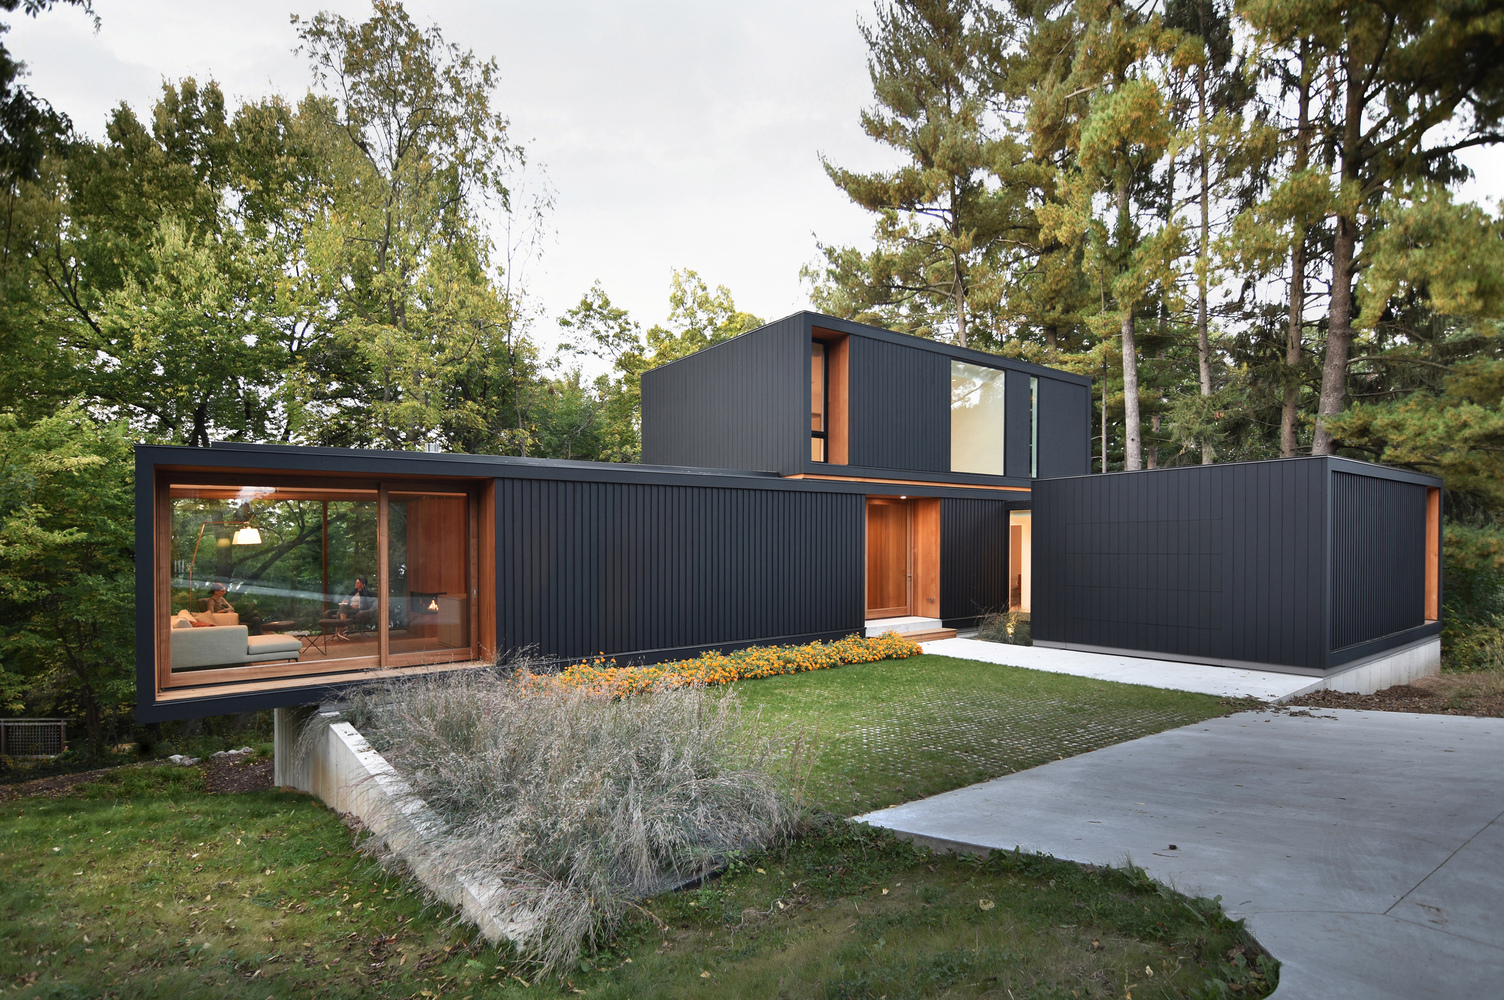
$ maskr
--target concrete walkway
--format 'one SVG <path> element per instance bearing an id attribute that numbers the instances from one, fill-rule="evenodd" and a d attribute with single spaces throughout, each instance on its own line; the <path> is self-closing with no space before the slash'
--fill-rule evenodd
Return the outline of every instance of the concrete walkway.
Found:
<path id="1" fill-rule="evenodd" d="M 1315 715 L 1244 713 L 1172 730 L 858 818 L 937 846 L 964 850 L 1020 848 L 1080 862 L 1121 865 L 1130 861 L 1186 894 L 1222 897 L 1223 903 L 1283 965 L 1277 1000 L 1419 1000 L 1496 1000 L 1504 989 L 1504 720 L 1320 709 Z"/>
<path id="2" fill-rule="evenodd" d="M 922 648 L 928 653 L 1106 680 L 1230 697 L 1253 697 L 1263 701 L 1281 702 L 1324 687 L 1324 678 L 1155 659 L 1029 646 L 1018 646 L 966 638 L 925 641 Z"/>

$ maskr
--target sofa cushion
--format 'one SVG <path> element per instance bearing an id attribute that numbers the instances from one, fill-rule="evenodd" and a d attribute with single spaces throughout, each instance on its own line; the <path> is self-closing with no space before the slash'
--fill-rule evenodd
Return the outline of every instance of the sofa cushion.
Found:
<path id="1" fill-rule="evenodd" d="M 170 634 L 172 669 L 177 670 L 213 666 L 237 666 L 246 663 L 248 628 L 244 626 L 219 626 L 172 630 Z"/>
<path id="2" fill-rule="evenodd" d="M 277 634 L 250 636 L 246 625 L 173 629 L 170 634 L 172 670 L 180 670 L 211 667 L 234 667 L 265 661 L 297 659 L 301 646 L 297 637 Z"/>
<path id="3" fill-rule="evenodd" d="M 247 659 L 252 660 L 296 658 L 301 649 L 301 642 L 297 637 L 280 634 L 262 634 L 248 637 Z"/>

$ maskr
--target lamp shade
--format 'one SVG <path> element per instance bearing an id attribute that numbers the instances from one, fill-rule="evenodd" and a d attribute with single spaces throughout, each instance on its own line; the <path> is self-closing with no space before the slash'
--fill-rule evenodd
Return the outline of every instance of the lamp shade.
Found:
<path id="1" fill-rule="evenodd" d="M 234 545 L 247 545 L 260 544 L 262 540 L 258 527 L 244 527 L 235 530 L 232 541 Z"/>

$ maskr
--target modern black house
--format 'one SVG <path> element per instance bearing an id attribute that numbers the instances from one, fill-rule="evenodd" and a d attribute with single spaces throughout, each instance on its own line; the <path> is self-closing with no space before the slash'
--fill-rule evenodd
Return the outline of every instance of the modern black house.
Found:
<path id="1" fill-rule="evenodd" d="M 1185 586 L 1144 586 L 1180 569 L 1159 557 L 1204 558 L 1210 551 L 1257 562 L 1279 531 L 1300 531 L 1298 546 L 1350 546 L 1336 559 L 1423 578 L 1422 594 L 1433 594 L 1440 549 L 1386 561 L 1387 533 L 1351 532 L 1317 509 L 1349 494 L 1330 459 L 1207 468 L 1311 468 L 1269 487 L 1299 496 L 1262 520 L 1218 507 L 1238 487 L 1204 486 L 1195 503 L 1139 495 L 1163 473 L 1090 476 L 1091 391 L 1085 377 L 806 312 L 797 314 L 648 372 L 642 379 L 643 465 L 548 461 L 505 457 L 224 444 L 207 448 L 137 447 L 137 609 L 138 717 L 145 721 L 308 704 L 343 686 L 397 673 L 463 668 L 524 647 L 558 661 L 601 655 L 649 663 L 757 643 L 793 643 L 890 629 L 934 639 L 1004 608 L 1033 614 L 1036 636 L 1050 642 L 1320 671 L 1342 661 L 1333 642 L 1411 642 L 1435 631 L 1434 600 L 1414 625 L 1413 582 L 1374 623 L 1323 633 L 1288 657 L 1247 641 L 1243 627 L 1284 630 L 1289 602 L 1304 607 L 1317 598 L 1292 589 L 1287 603 L 1227 600 L 1220 645 L 1140 627 L 1162 615 L 1153 593 L 1180 602 Z M 1423 490 L 1426 509 L 1387 493 L 1378 514 L 1439 540 L 1438 481 L 1346 462 L 1340 474 Z M 1103 572 L 1124 572 L 1119 545 L 1145 558 L 1136 576 L 1116 588 L 1141 590 L 1138 604 L 1089 597 Z M 1132 542 L 1107 542 L 1112 559 L 1092 563 L 1099 537 L 1082 544 L 1082 518 L 1095 518 Z M 1325 596 L 1353 574 L 1329 559 L 1299 584 Z M 1203 604 L 1232 586 L 1220 577 L 1196 590 Z M 1216 534 L 1218 541 L 1183 542 L 1182 530 Z M 1246 581 L 1253 590 L 1286 577 L 1266 574 Z M 1034 517 L 1048 536 L 1048 549 L 1035 548 Z"/>

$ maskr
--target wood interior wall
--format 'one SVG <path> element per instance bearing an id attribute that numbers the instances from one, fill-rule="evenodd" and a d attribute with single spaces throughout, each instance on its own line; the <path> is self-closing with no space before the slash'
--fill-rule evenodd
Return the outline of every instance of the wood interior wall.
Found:
<path id="1" fill-rule="evenodd" d="M 848 336 L 815 327 L 812 338 L 825 343 L 827 354 L 827 373 L 826 428 L 827 464 L 849 464 L 849 341 Z"/>
<path id="2" fill-rule="evenodd" d="M 455 597 L 468 594 L 467 537 L 468 505 L 465 497 L 423 497 L 407 502 L 407 554 L 408 562 L 407 585 L 410 592 L 447 594 Z"/>
<path id="3" fill-rule="evenodd" d="M 909 501 L 914 507 L 912 535 L 914 587 L 912 613 L 921 617 L 940 618 L 941 544 L 941 500 L 937 498 L 923 498 Z"/>
<path id="4" fill-rule="evenodd" d="M 1441 497 L 1439 488 L 1428 488 L 1427 495 L 1426 522 L 1425 619 L 1431 621 L 1440 620 L 1440 555 L 1441 533 Z"/>

